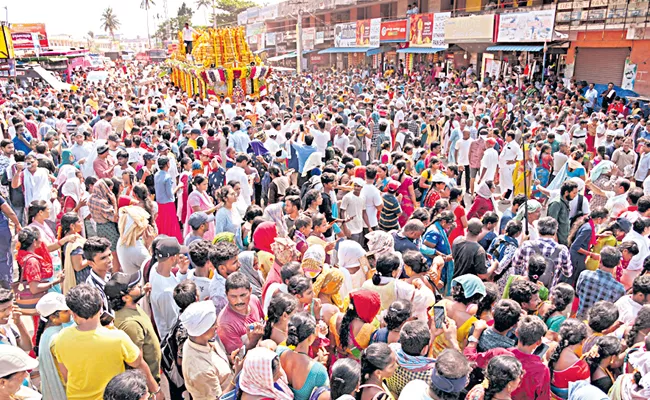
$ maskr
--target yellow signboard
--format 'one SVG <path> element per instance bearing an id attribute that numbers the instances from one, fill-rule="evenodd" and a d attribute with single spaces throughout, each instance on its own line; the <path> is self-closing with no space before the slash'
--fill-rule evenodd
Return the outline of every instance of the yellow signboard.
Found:
<path id="1" fill-rule="evenodd" d="M 1 26 L 0 29 L 1 34 L 0 41 L 0 59 L 11 59 L 15 58 L 15 56 L 12 38 L 8 26 Z"/>

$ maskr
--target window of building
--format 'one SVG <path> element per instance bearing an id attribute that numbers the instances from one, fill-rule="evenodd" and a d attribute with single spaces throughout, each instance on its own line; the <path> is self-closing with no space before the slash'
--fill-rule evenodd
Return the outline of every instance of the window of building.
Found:
<path id="1" fill-rule="evenodd" d="M 380 10 L 380 14 L 381 18 L 396 18 L 397 16 L 397 4 L 396 2 L 393 2 L 389 3 L 381 4 Z"/>

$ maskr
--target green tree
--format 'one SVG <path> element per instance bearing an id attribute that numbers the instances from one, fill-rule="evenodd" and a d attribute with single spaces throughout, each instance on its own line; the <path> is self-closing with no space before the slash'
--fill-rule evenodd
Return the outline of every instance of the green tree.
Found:
<path id="1" fill-rule="evenodd" d="M 192 25 L 193 10 L 184 2 L 183 2 L 177 12 L 177 16 L 176 20 L 177 24 L 177 30 L 181 30 L 186 22 Z"/>
<path id="2" fill-rule="evenodd" d="M 102 14 L 101 19 L 102 24 L 101 27 L 105 32 L 109 32 L 111 36 L 113 41 L 115 40 L 114 36 L 116 31 L 119 27 L 121 23 L 117 17 L 114 13 L 111 7 L 107 7 Z"/>
<path id="3" fill-rule="evenodd" d="M 229 25 L 235 25 L 237 22 L 237 17 L 239 13 L 249 8 L 257 6 L 256 2 L 249 0 L 216 0 L 216 8 L 222 12 L 213 14 L 213 23 L 218 26 Z"/>
<path id="4" fill-rule="evenodd" d="M 151 48 L 151 41 L 149 23 L 149 11 L 151 7 L 151 6 L 155 6 L 155 2 L 152 0 L 142 0 L 141 3 L 140 8 L 146 10 L 146 16 L 147 20 L 146 22 L 147 28 L 147 32 L 149 48 Z"/>

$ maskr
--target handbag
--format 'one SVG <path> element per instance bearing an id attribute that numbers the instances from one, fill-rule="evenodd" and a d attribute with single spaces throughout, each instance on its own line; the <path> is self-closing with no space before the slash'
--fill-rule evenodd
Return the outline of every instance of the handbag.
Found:
<path id="1" fill-rule="evenodd" d="M 36 294 L 32 293 L 29 288 L 29 283 L 23 279 L 23 271 L 21 266 L 19 264 L 19 281 L 12 283 L 12 289 L 15 295 L 15 300 L 14 302 L 19 308 L 24 315 L 37 315 L 36 307 L 37 302 L 49 291 L 44 291 Z M 30 258 L 35 256 L 32 255 L 25 257 L 25 262 Z"/>

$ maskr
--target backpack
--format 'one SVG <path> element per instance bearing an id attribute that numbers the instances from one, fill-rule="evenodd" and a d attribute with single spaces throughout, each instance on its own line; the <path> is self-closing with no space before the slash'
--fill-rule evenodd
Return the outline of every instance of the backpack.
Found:
<path id="1" fill-rule="evenodd" d="M 556 267 L 555 262 L 558 256 L 562 249 L 558 244 L 550 257 L 545 257 L 542 253 L 536 243 L 531 246 L 534 253 L 545 258 L 546 266 L 544 273 L 540 276 L 538 280 L 543 283 L 545 287 L 550 288 L 552 284 L 555 274 Z"/>
<path id="2" fill-rule="evenodd" d="M 320 182 L 321 184 L 320 176 L 313 176 L 306 182 L 305 182 L 301 188 L 300 193 L 300 198 L 302 199 L 301 203 L 302 203 L 303 208 L 305 208 L 305 203 L 304 205 L 306 194 L 309 190 L 314 189 Z"/>
<path id="3" fill-rule="evenodd" d="M 490 253 L 492 259 L 501 262 L 506 248 L 510 246 L 516 247 L 516 245 L 512 243 L 507 241 L 502 237 L 497 238 L 493 244 L 493 249 Z M 503 276 L 503 275 L 507 273 L 512 263 L 512 257 L 509 262 L 507 266 L 499 265 L 503 267 L 503 271 L 492 279 L 496 282 L 500 280 Z"/>
<path id="4" fill-rule="evenodd" d="M 168 380 L 170 384 L 179 389 L 184 387 L 184 379 L 182 373 L 182 369 L 177 364 L 178 347 L 175 338 L 175 336 L 181 324 L 180 317 L 173 326 L 169 333 L 160 341 L 161 353 L 161 368 Z"/>

